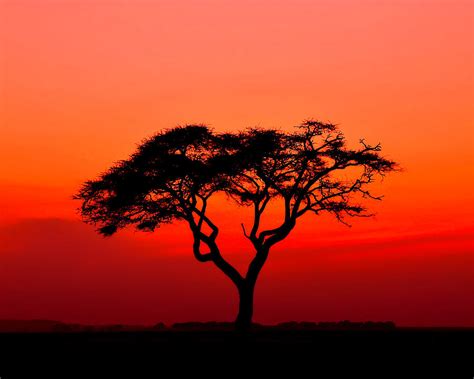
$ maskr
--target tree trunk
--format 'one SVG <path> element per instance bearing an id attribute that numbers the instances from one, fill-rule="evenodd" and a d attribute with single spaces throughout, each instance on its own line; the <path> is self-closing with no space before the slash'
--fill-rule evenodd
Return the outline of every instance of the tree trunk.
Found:
<path id="1" fill-rule="evenodd" d="M 248 331 L 251 327 L 252 323 L 253 307 L 254 285 L 246 281 L 239 287 L 239 310 L 238 315 L 235 322 L 236 329 L 239 331 Z"/>
<path id="2" fill-rule="evenodd" d="M 241 283 L 238 284 L 239 298 L 239 312 L 235 324 L 237 331 L 247 331 L 252 327 L 253 307 L 254 289 L 260 272 L 268 256 L 269 249 L 267 248 L 257 250 L 256 255 L 250 264 L 247 274 Z"/>

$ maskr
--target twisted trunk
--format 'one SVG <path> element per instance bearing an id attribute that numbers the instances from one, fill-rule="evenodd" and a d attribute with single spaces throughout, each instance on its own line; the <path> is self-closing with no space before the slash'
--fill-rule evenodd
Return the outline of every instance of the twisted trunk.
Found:
<path id="1" fill-rule="evenodd" d="M 258 250 L 255 257 L 250 264 L 247 274 L 240 284 L 237 286 L 239 294 L 239 309 L 235 324 L 237 330 L 242 331 L 246 331 L 250 329 L 252 325 L 253 310 L 254 292 L 256 282 L 259 274 L 268 256 L 269 249 L 263 248 Z"/>

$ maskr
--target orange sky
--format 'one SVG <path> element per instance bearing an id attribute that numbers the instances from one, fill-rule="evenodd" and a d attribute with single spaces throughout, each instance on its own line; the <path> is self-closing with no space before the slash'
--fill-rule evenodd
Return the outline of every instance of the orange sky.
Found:
<path id="1" fill-rule="evenodd" d="M 94 235 L 90 227 L 80 224 L 74 210 L 77 205 L 70 198 L 82 181 L 93 177 L 115 161 L 126 157 L 141 139 L 161 129 L 189 122 L 206 122 L 218 130 L 233 130 L 250 126 L 287 128 L 310 116 L 338 123 L 352 142 L 364 137 L 370 142 L 382 142 L 386 155 L 400 162 L 405 171 L 391 176 L 376 188 L 386 196 L 383 203 L 372 205 L 379 215 L 373 220 L 356 220 L 351 230 L 328 218 L 304 220 L 291 237 L 274 251 L 257 287 L 256 321 L 269 322 L 287 320 L 392 319 L 404 325 L 474 325 L 473 194 L 474 135 L 473 26 L 474 4 L 470 1 L 367 1 L 345 0 L 323 1 L 130 1 L 6 0 L 0 3 L 0 268 L 3 283 L 0 297 L 7 306 L 0 308 L 0 318 L 46 318 L 86 322 L 144 322 L 233 318 L 236 296 L 224 277 L 210 267 L 192 261 L 189 240 L 174 242 L 173 237 L 186 232 L 184 226 L 167 227 L 151 236 L 126 233 L 108 241 Z M 241 266 L 248 257 L 247 245 L 240 235 L 240 219 L 246 219 L 242 209 L 231 216 L 229 208 L 214 212 L 223 226 L 223 245 L 232 260 Z"/>

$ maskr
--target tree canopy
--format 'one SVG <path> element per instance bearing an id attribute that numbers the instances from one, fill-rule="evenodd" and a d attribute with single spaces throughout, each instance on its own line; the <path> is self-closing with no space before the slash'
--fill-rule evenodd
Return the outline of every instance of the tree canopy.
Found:
<path id="1" fill-rule="evenodd" d="M 171 222 L 175 219 L 191 220 L 191 216 L 196 216 L 206 223 L 204 204 L 211 195 L 217 192 L 226 193 L 241 206 L 257 205 L 257 214 L 262 213 L 270 200 L 279 196 L 285 202 L 285 219 L 290 222 L 308 212 L 319 213 L 330 212 L 343 222 L 347 216 L 367 216 L 365 206 L 353 201 L 355 193 L 367 198 L 380 199 L 369 192 L 367 186 L 374 181 L 375 174 L 382 175 L 395 169 L 395 163 L 380 156 L 381 144 L 369 145 L 362 140 L 360 149 L 348 149 L 344 136 L 334 124 L 310 120 L 297 126 L 293 132 L 288 133 L 273 129 L 250 129 L 236 133 L 215 133 L 205 125 L 189 125 L 164 131 L 144 141 L 130 158 L 119 162 L 97 179 L 86 182 L 75 198 L 84 201 L 80 210 L 85 221 L 98 226 L 102 235 L 111 235 L 119 229 L 132 224 L 139 230 L 152 231 L 161 224 Z M 355 166 L 360 169 L 353 178 L 344 180 L 337 177 L 336 172 Z M 255 224 L 248 235 L 255 242 L 261 241 L 277 232 L 272 230 L 257 237 L 258 224 Z"/>

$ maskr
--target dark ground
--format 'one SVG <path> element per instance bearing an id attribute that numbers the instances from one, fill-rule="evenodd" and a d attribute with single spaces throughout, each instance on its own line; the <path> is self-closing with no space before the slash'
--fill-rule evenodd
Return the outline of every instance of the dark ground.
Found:
<path id="1" fill-rule="evenodd" d="M 106 378 L 125 377 L 134 378 L 215 377 L 224 378 L 237 376 L 249 378 L 259 376 L 263 378 L 278 377 L 301 378 L 353 377 L 446 378 L 474 378 L 474 329 L 426 329 L 399 328 L 388 330 L 262 330 L 243 335 L 230 331 L 174 331 L 47 333 L 0 333 L 0 379 L 57 377 Z"/>

